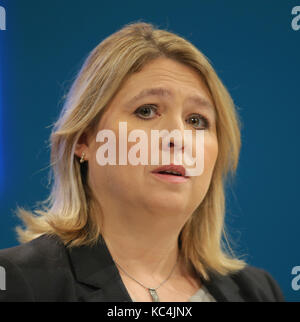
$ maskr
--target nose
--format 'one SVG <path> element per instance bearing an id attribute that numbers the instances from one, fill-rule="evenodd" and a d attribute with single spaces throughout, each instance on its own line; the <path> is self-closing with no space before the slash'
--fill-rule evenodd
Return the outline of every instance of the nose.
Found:
<path id="1" fill-rule="evenodd" d="M 164 146 L 162 146 L 162 149 L 166 148 L 173 149 L 173 150 L 177 149 L 177 150 L 181 148 L 183 152 L 184 147 L 183 146 L 183 135 L 180 135 L 179 140 L 177 139 L 176 141 L 176 137 L 172 136 L 172 132 L 170 132 L 170 136 L 168 141 L 166 138 L 167 144 Z M 181 143 L 180 141 L 181 139 Z"/>
<path id="2" fill-rule="evenodd" d="M 168 145 L 170 148 L 174 147 L 174 142 L 170 141 Z"/>
<path id="3" fill-rule="evenodd" d="M 183 153 L 184 147 L 184 142 L 183 142 L 185 126 L 184 120 L 182 119 L 181 115 L 174 114 L 169 117 L 166 117 L 164 121 L 161 125 L 160 132 L 161 130 L 163 134 L 161 137 L 161 145 L 160 143 L 161 150 L 167 150 L 169 149 L 174 151 L 175 150 L 181 150 Z"/>

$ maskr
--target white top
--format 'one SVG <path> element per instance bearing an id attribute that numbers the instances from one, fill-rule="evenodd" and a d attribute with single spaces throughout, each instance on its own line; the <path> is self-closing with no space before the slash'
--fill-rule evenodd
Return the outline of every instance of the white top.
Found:
<path id="1" fill-rule="evenodd" d="M 212 295 L 209 292 L 206 288 L 205 286 L 202 286 L 194 295 L 189 298 L 188 302 L 216 302 L 216 301 Z M 135 302 L 133 298 L 132 300 L 134 302 Z"/>
<path id="2" fill-rule="evenodd" d="M 189 302 L 216 302 L 216 300 L 214 298 L 204 286 L 202 286 L 193 296 L 192 295 L 188 301 Z"/>

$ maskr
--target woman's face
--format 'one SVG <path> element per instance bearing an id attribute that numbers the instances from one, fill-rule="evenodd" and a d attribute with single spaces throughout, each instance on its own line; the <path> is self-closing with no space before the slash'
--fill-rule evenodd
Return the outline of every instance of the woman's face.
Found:
<path id="1" fill-rule="evenodd" d="M 165 58 L 159 58 L 147 64 L 141 71 L 131 75 L 107 107 L 98 124 L 96 134 L 88 139 L 88 144 L 80 147 L 77 151 L 78 156 L 84 151 L 89 164 L 88 181 L 102 208 L 107 209 L 126 209 L 140 213 L 146 209 L 153 213 L 177 216 L 175 215 L 190 216 L 202 201 L 208 189 L 211 179 L 218 152 L 214 106 L 208 90 L 199 76 L 193 69 L 173 60 Z M 193 136 L 193 156 L 195 156 L 195 137 L 196 131 L 204 131 L 204 170 L 200 176 L 193 176 L 184 180 L 174 176 L 174 181 L 170 176 L 163 178 L 151 172 L 161 166 L 161 151 L 163 147 L 160 140 L 159 150 L 160 154 L 159 165 L 151 165 L 151 130 L 166 130 L 170 132 L 176 129 L 183 134 L 183 130 L 192 130 Z M 133 130 L 142 130 L 147 134 L 148 142 L 148 165 L 132 165 L 127 159 L 127 165 L 118 165 L 119 155 L 119 122 L 127 122 L 127 136 Z M 99 130 L 113 130 L 116 137 L 116 159 L 117 165 L 99 165 L 96 157 L 98 148 L 107 142 L 96 142 L 96 136 Z M 137 142 L 127 142 L 126 154 Z M 170 153 L 170 163 L 173 163 L 174 148 L 171 144 Z M 183 162 L 183 167 L 188 168 Z"/>

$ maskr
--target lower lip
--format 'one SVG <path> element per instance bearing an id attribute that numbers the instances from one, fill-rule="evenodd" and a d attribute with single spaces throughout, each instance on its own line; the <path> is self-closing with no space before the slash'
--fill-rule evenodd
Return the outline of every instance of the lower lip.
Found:
<path id="1" fill-rule="evenodd" d="M 187 177 L 171 175 L 156 173 L 151 173 L 157 178 L 166 182 L 175 183 L 183 183 L 188 181 L 190 179 Z"/>

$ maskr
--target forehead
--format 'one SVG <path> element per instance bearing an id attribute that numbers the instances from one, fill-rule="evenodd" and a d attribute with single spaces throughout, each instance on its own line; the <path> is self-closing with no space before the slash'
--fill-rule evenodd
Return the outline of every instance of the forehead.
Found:
<path id="1" fill-rule="evenodd" d="M 202 91 L 206 91 L 207 89 L 203 80 L 199 73 L 192 68 L 172 59 L 166 58 L 157 58 L 144 66 L 140 71 L 130 75 L 124 83 L 122 87 L 128 90 L 138 91 L 144 84 L 150 85 L 148 84 L 154 85 L 159 82 L 162 83 L 168 83 L 184 87 Z"/>
<path id="2" fill-rule="evenodd" d="M 118 102 L 122 101 L 123 104 L 131 106 L 145 98 L 152 97 L 157 97 L 165 99 L 172 99 L 177 95 L 181 95 L 185 101 L 205 107 L 215 114 L 215 110 L 212 98 L 208 89 L 200 74 L 190 67 L 173 60 L 165 58 L 159 58 L 149 63 L 140 71 L 129 76 L 113 100 L 113 101 Z"/>

